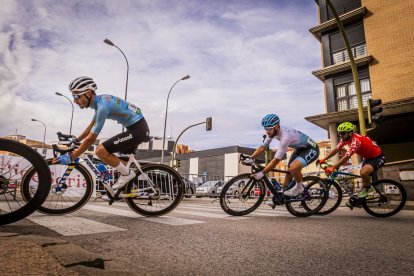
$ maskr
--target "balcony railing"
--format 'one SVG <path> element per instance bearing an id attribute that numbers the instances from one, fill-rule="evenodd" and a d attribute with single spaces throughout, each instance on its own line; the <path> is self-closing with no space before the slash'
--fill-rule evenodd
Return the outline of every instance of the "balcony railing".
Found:
<path id="1" fill-rule="evenodd" d="M 336 64 L 344 62 L 349 60 L 349 58 L 348 53 L 346 49 L 339 51 L 332 54 L 332 58 L 333 64 Z M 362 56 L 367 55 L 367 50 L 365 42 L 364 44 L 360 44 L 355 46 L 351 48 L 354 58 Z"/>

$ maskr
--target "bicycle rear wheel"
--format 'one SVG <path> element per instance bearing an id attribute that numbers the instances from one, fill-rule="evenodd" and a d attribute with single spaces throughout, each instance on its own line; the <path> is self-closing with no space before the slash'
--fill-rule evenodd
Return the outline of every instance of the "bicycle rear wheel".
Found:
<path id="1" fill-rule="evenodd" d="M 325 204 L 315 215 L 326 215 L 331 213 L 335 211 L 340 205 L 342 201 L 343 195 L 342 188 L 337 182 L 333 181 L 331 182 L 326 182 L 327 187 L 328 191 L 328 196 L 327 200 Z"/>
<path id="2" fill-rule="evenodd" d="M 290 213 L 295 216 L 300 217 L 307 217 L 311 215 L 315 214 L 322 209 L 326 202 L 328 198 L 328 193 L 325 182 L 321 178 L 314 176 L 307 176 L 303 178 L 303 184 L 305 188 L 305 193 L 301 196 L 303 200 L 298 201 L 286 202 L 285 206 Z"/>
<path id="3" fill-rule="evenodd" d="M 158 216 L 167 214 L 177 207 L 184 195 L 184 185 L 181 177 L 178 172 L 174 170 L 170 167 L 162 164 L 152 164 L 150 165 L 142 166 L 142 170 L 145 175 L 144 177 L 138 170 L 137 177 L 128 183 L 125 188 L 125 194 L 128 195 L 125 199 L 130 208 L 139 214 L 146 216 Z M 153 192 L 153 187 L 156 191 L 156 193 Z"/>
<path id="4" fill-rule="evenodd" d="M 37 211 L 47 214 L 58 215 L 72 213 L 80 208 L 87 203 L 90 198 L 93 191 L 93 180 L 87 169 L 82 165 L 78 163 L 68 165 L 56 164 L 52 164 L 53 159 L 46 160 L 52 175 L 52 183 L 51 188 L 46 199 Z M 33 181 L 36 177 L 36 172 L 30 169 L 23 178 L 22 181 L 22 195 L 26 200 L 30 200 L 36 192 L 38 188 L 37 182 Z"/>
<path id="5" fill-rule="evenodd" d="M 0 225 L 12 223 L 22 219 L 33 213 L 40 206 L 47 196 L 51 184 L 51 175 L 48 167 L 41 155 L 33 149 L 24 144 L 7 139 L 0 139 Z M 20 195 L 22 175 L 32 167 L 37 173 L 37 178 L 33 180 L 38 183 L 38 187 L 31 200 L 25 201 Z"/>
<path id="6" fill-rule="evenodd" d="M 248 214 L 252 212 L 259 207 L 263 200 L 266 192 L 265 185 L 261 179 L 260 181 L 250 177 L 251 174 L 247 173 L 235 177 L 228 181 L 224 186 L 220 194 L 220 204 L 222 208 L 227 214 L 235 216 L 242 216 Z"/>
<path id="7" fill-rule="evenodd" d="M 383 179 L 370 184 L 375 187 L 375 192 L 369 192 L 367 198 L 363 201 L 362 205 L 366 212 L 371 215 L 377 217 L 388 217 L 394 215 L 400 211 L 405 205 L 407 198 L 407 194 L 405 189 L 401 183 L 388 179 Z"/>

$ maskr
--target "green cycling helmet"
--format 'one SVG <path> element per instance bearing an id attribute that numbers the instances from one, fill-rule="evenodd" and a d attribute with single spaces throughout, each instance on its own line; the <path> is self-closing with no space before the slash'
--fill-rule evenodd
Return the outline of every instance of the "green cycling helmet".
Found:
<path id="1" fill-rule="evenodd" d="M 348 122 L 343 122 L 345 123 L 342 123 L 338 126 L 337 131 L 340 132 L 346 132 L 355 131 L 355 127 L 352 123 Z"/>

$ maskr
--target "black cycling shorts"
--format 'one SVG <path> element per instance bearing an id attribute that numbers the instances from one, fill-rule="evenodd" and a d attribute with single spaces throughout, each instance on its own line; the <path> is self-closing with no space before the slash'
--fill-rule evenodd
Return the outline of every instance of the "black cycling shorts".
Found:
<path id="1" fill-rule="evenodd" d="M 136 150 L 139 144 L 143 142 L 147 142 L 150 140 L 149 133 L 149 128 L 144 117 L 137 122 L 130 126 L 126 128 L 126 131 L 115 136 L 109 139 L 102 143 L 105 149 L 110 153 L 114 153 L 119 152 L 125 154 L 135 153 Z"/>
<path id="2" fill-rule="evenodd" d="M 362 167 L 366 164 L 368 164 L 372 166 L 373 167 L 375 171 L 382 167 L 384 164 L 386 159 L 384 154 L 382 152 L 378 157 L 369 159 L 364 159 L 363 162 Z"/>
<path id="3" fill-rule="evenodd" d="M 310 146 L 307 147 L 302 149 L 296 149 L 293 153 L 289 160 L 288 165 L 289 167 L 292 162 L 296 160 L 300 161 L 303 167 L 305 167 L 312 163 L 314 161 L 319 157 L 319 148 L 317 144 L 316 147 Z"/>

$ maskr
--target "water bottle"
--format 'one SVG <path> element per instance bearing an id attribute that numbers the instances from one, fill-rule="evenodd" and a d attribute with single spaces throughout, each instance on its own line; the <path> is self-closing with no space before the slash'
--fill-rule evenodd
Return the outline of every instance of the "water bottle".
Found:
<path id="1" fill-rule="evenodd" d="M 102 176 L 105 179 L 103 180 L 108 180 L 112 179 L 112 175 L 111 174 L 107 169 L 107 168 L 103 163 L 99 163 L 97 166 L 97 168 L 100 172 Z"/>
<path id="2" fill-rule="evenodd" d="M 282 186 L 277 182 L 275 178 L 271 178 L 271 182 L 278 192 L 280 192 L 282 190 Z"/>

